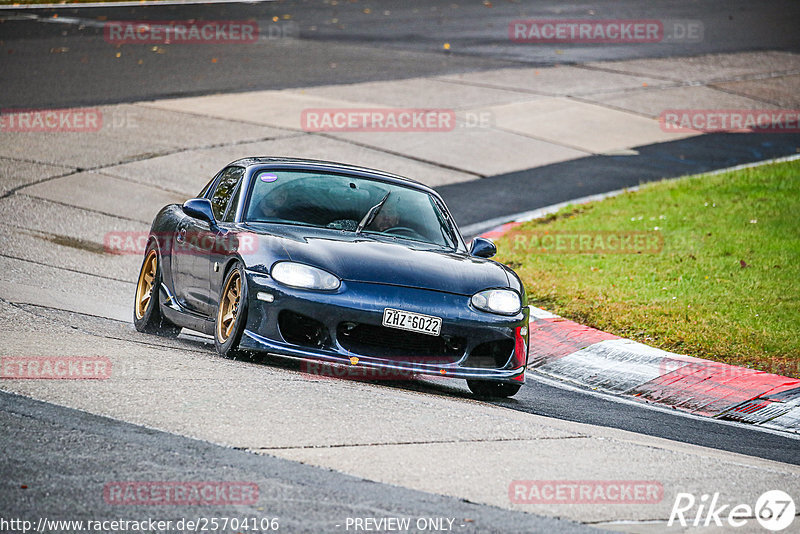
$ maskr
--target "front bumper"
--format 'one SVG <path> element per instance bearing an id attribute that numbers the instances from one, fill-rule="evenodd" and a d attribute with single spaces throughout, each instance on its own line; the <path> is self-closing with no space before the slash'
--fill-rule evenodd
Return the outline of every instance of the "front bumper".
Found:
<path id="1" fill-rule="evenodd" d="M 296 358 L 385 370 L 445 377 L 516 383 L 524 383 L 524 373 L 528 355 L 528 329 L 529 310 L 526 306 L 517 316 L 505 317 L 475 310 L 469 303 L 470 297 L 434 291 L 380 284 L 345 281 L 335 293 L 288 288 L 262 273 L 246 271 L 248 311 L 246 326 L 240 344 L 241 349 L 266 352 Z M 442 317 L 441 336 L 447 339 L 458 339 L 464 345 L 446 357 L 393 350 L 391 355 L 361 348 L 356 350 L 342 338 L 342 324 L 365 325 L 373 330 L 382 328 L 383 310 L 388 307 L 434 316 Z M 318 323 L 324 334 L 316 344 L 286 341 L 278 319 L 283 311 L 309 318 Z M 478 348 L 499 342 L 512 348 L 506 356 L 496 357 L 492 365 L 475 365 Z M 266 302 L 257 298 L 258 293 L 271 295 L 272 301 Z"/>

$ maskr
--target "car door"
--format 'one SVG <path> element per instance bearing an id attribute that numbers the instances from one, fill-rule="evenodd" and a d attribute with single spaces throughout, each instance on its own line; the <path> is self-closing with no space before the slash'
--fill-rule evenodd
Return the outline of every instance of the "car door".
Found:
<path id="1" fill-rule="evenodd" d="M 172 236 L 170 245 L 170 261 L 174 294 L 177 302 L 185 310 L 195 313 L 199 312 L 197 304 L 197 292 L 198 282 L 194 276 L 195 268 L 193 264 L 195 256 L 200 252 L 197 246 L 198 242 L 192 239 L 193 235 L 189 235 L 189 229 L 198 223 L 192 217 L 181 211 Z M 225 170 L 218 173 L 203 189 L 197 198 L 208 198 L 215 185 Z"/>
<path id="2" fill-rule="evenodd" d="M 206 316 L 212 316 L 212 300 L 209 279 L 211 260 L 220 237 L 218 228 L 212 229 L 206 221 L 187 216 L 178 225 L 175 239 L 174 260 L 181 282 L 176 288 L 178 300 L 189 311 Z M 228 167 L 221 172 L 211 191 L 207 196 L 211 202 L 213 212 L 218 224 L 223 219 L 230 199 L 244 173 L 244 167 Z"/>
<path id="3" fill-rule="evenodd" d="M 199 241 L 200 253 L 193 258 L 193 272 L 197 280 L 202 280 L 195 289 L 196 303 L 197 308 L 203 315 L 211 317 L 216 309 L 215 301 L 217 297 L 211 289 L 210 278 L 212 274 L 213 264 L 217 259 L 219 254 L 226 252 L 226 245 L 229 238 L 225 235 L 228 231 L 229 222 L 226 215 L 233 198 L 245 173 L 245 169 L 241 167 L 230 167 L 224 170 L 210 197 L 213 212 L 218 228 L 213 231 L 209 230 L 209 225 L 203 221 L 194 220 L 200 227 L 189 229 L 197 231 L 202 235 Z"/>
<path id="4" fill-rule="evenodd" d="M 212 313 L 216 311 L 225 272 L 223 268 L 228 262 L 227 260 L 241 250 L 239 242 L 241 235 L 237 230 L 235 223 L 239 203 L 245 184 L 241 178 L 234 190 L 224 214 L 218 222 L 221 231 L 217 238 L 216 244 L 209 257 L 209 278 L 210 282 L 209 307 Z"/>

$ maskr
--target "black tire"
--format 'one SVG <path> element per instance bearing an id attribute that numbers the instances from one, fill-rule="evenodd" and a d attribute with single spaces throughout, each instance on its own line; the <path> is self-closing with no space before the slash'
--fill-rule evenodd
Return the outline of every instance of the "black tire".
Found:
<path id="1" fill-rule="evenodd" d="M 244 351 L 239 350 L 239 345 L 247 317 L 247 285 L 244 270 L 240 264 L 236 264 L 226 274 L 218 300 L 217 312 L 215 316 L 214 338 L 216 350 L 221 356 L 233 359 L 244 355 Z M 232 325 L 229 318 L 225 319 L 230 311 L 231 300 L 228 294 L 237 277 L 239 281 L 238 290 L 238 297 L 233 305 Z"/>
<path id="2" fill-rule="evenodd" d="M 468 387 L 476 397 L 484 399 L 501 398 L 506 398 L 511 397 L 517 393 L 521 388 L 521 384 L 504 383 L 488 381 L 474 380 L 467 380 Z"/>
<path id="3" fill-rule="evenodd" d="M 175 337 L 180 333 L 181 328 L 175 325 L 162 316 L 160 308 L 160 294 L 161 272 L 160 257 L 155 246 L 150 244 L 145 253 L 145 258 L 142 264 L 137 282 L 134 304 L 133 318 L 135 327 L 139 332 Z"/>

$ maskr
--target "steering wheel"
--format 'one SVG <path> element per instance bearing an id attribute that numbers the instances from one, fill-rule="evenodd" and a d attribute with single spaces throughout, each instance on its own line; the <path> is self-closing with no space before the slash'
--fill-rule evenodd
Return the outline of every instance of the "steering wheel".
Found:
<path id="1" fill-rule="evenodd" d="M 387 229 L 382 232 L 385 233 L 402 233 L 404 232 L 413 236 L 411 237 L 423 237 L 418 232 L 411 228 L 403 226 L 396 226 Z"/>

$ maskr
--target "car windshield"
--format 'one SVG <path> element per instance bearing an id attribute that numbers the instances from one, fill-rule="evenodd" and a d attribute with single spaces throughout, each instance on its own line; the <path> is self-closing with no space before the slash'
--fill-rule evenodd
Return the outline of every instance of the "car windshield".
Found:
<path id="1" fill-rule="evenodd" d="M 354 176 L 303 171 L 263 170 L 255 174 L 249 203 L 244 218 L 245 222 L 264 222 L 311 226 L 356 233 L 360 223 L 366 223 L 359 233 L 388 236 L 433 244 L 456 249 L 459 243 L 455 230 L 433 195 L 412 188 Z"/>

